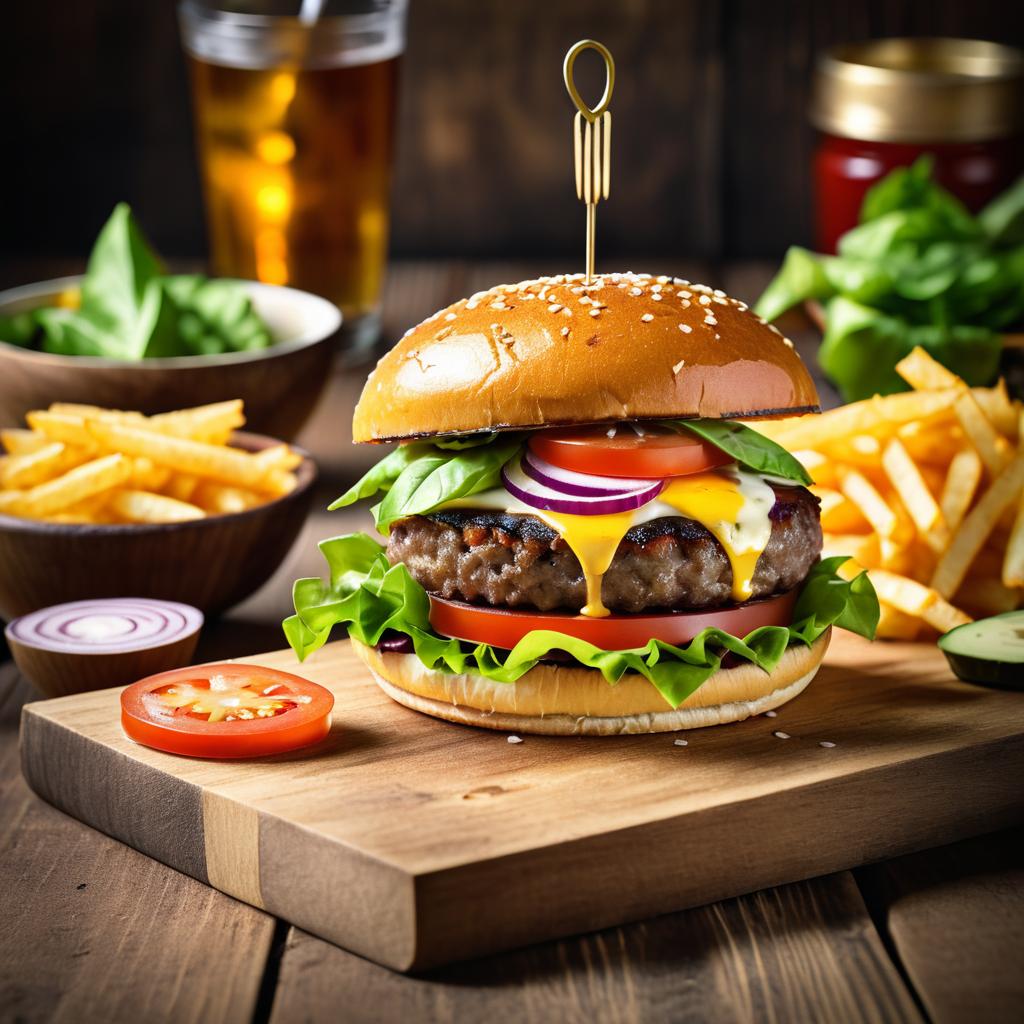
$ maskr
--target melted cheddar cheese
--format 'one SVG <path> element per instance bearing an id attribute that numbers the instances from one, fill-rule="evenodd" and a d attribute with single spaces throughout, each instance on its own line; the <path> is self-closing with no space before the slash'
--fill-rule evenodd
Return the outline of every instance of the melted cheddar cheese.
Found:
<path id="1" fill-rule="evenodd" d="M 672 479 L 656 499 L 634 511 L 604 515 L 577 515 L 538 510 L 519 501 L 502 488 L 459 499 L 444 506 L 495 510 L 535 516 L 557 532 L 579 560 L 586 584 L 587 600 L 581 614 L 600 618 L 610 613 L 601 600 L 601 583 L 624 536 L 633 526 L 677 514 L 700 523 L 716 538 L 727 555 L 732 571 L 732 597 L 739 603 L 752 595 L 752 581 L 758 560 L 771 535 L 770 511 L 775 501 L 774 490 L 760 475 L 734 466 Z"/>

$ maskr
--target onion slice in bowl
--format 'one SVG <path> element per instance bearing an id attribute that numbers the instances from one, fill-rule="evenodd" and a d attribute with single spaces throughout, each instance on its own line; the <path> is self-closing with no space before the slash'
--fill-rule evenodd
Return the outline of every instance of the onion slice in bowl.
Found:
<path id="1" fill-rule="evenodd" d="M 203 615 L 198 609 L 181 603 L 141 598 L 109 598 L 77 601 L 38 610 L 12 621 L 7 628 L 7 638 L 48 651 L 76 654 L 111 654 L 163 646 L 198 632 L 203 623 Z"/>
<path id="2" fill-rule="evenodd" d="M 599 495 L 579 495 L 569 494 L 535 480 L 524 471 L 521 456 L 517 456 L 502 468 L 502 481 L 507 491 L 525 504 L 540 510 L 580 515 L 604 515 L 625 512 L 640 508 L 656 498 L 663 488 L 663 480 L 645 481 L 643 487 L 616 491 Z"/>
<path id="3" fill-rule="evenodd" d="M 539 457 L 527 448 L 523 453 L 521 464 L 524 473 L 535 481 L 552 489 L 571 496 L 591 497 L 614 496 L 625 492 L 643 490 L 651 487 L 654 482 L 650 479 L 605 477 L 563 469 Z"/>

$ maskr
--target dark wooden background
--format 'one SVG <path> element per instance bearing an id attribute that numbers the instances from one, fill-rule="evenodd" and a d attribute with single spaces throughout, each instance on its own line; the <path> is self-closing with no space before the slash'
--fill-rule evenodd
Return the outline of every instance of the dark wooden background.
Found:
<path id="1" fill-rule="evenodd" d="M 397 256 L 534 257 L 578 254 L 583 215 L 571 192 L 570 105 L 561 82 L 561 59 L 568 45 L 587 34 L 607 43 L 617 58 L 612 200 L 601 208 L 599 239 L 604 259 L 636 255 L 728 259 L 776 256 L 788 243 L 809 239 L 809 154 L 814 140 L 805 118 L 813 54 L 834 42 L 884 35 L 967 35 L 1024 45 L 1024 4 L 1007 0 L 615 0 L 412 0 L 403 83 L 393 221 L 393 251 Z M 0 61 L 5 132 L 0 157 L 3 193 L 0 258 L 81 257 L 116 200 L 130 200 L 159 248 L 172 259 L 202 259 L 205 243 L 185 76 L 173 0 L 31 0 L 4 5 Z"/>

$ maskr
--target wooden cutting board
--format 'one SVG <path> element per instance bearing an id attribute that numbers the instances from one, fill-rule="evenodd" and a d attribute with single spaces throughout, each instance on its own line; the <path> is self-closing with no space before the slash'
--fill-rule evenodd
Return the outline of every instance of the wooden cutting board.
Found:
<path id="1" fill-rule="evenodd" d="M 362 955 L 399 970 L 420 968 L 663 913 L 944 843 L 1024 820 L 1024 694 L 979 689 L 956 681 L 934 646 L 867 642 L 837 634 L 825 666 L 806 692 L 772 717 L 682 734 L 594 739 L 531 737 L 510 745 L 505 734 L 442 723 L 395 705 L 379 691 L 344 642 L 327 646 L 298 670 L 335 691 L 337 701 L 332 737 L 313 751 L 246 763 L 188 760 L 137 746 L 121 733 L 116 689 L 28 704 L 22 722 L 23 771 L 34 790 L 67 813 L 194 877 Z M 247 659 L 296 671 L 290 651 Z"/>

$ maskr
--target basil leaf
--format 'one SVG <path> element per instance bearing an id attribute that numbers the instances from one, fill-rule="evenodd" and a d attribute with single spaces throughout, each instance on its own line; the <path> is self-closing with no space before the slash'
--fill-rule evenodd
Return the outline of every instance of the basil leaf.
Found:
<path id="1" fill-rule="evenodd" d="M 611 685 L 629 671 L 637 672 L 649 680 L 673 707 L 677 707 L 719 669 L 726 651 L 771 672 L 792 643 L 811 644 L 833 623 L 872 637 L 880 608 L 866 573 L 849 582 L 835 573 L 845 559 L 837 556 L 818 563 L 807 576 L 795 608 L 791 627 L 761 626 L 742 639 L 715 628 L 706 629 L 683 648 L 653 639 L 641 649 L 607 651 L 581 640 L 553 631 L 531 631 L 509 653 L 484 644 L 473 646 L 435 634 L 430 627 L 428 597 L 403 564 L 389 566 L 382 547 L 361 534 L 324 541 L 320 546 L 330 567 L 330 584 L 315 578 L 297 581 L 293 594 L 296 612 L 283 623 L 287 640 L 301 660 L 325 643 L 334 625 L 342 625 L 350 635 L 366 645 L 376 645 L 388 629 L 410 636 L 417 656 L 427 668 L 456 673 L 470 672 L 498 682 L 513 683 L 553 651 L 568 652 L 580 665 L 600 671 Z"/>
<path id="2" fill-rule="evenodd" d="M 1000 196 L 991 201 L 978 215 L 979 222 L 993 243 L 1003 245 L 1015 245 L 1024 244 L 1024 175 L 1015 184 Z"/>
<path id="3" fill-rule="evenodd" d="M 793 307 L 812 299 L 823 300 L 833 294 L 833 287 L 826 274 L 820 257 L 800 247 L 791 247 L 786 254 L 783 265 L 757 302 L 754 308 L 757 314 L 771 322 Z"/>
<path id="4" fill-rule="evenodd" d="M 447 450 L 460 450 L 492 443 L 498 436 L 498 432 L 490 431 L 446 438 L 437 438 L 432 441 L 436 447 Z"/>
<path id="5" fill-rule="evenodd" d="M 758 472 L 800 482 L 806 486 L 814 482 L 801 463 L 790 453 L 778 444 L 745 424 L 729 420 L 697 419 L 673 421 L 675 425 L 714 445 L 743 465 Z"/>
<path id="6" fill-rule="evenodd" d="M 200 275 L 177 275 L 162 278 L 161 282 L 177 308 L 176 341 L 179 353 L 190 351 L 195 354 L 213 354 L 226 351 L 253 351 L 267 348 L 273 344 L 269 331 L 255 310 L 248 294 L 240 283 L 228 280 L 211 280 Z"/>
<path id="7" fill-rule="evenodd" d="M 24 347 L 32 347 L 38 333 L 38 325 L 33 312 L 22 312 L 9 316 L 0 314 L 0 341 Z"/>
<path id="8" fill-rule="evenodd" d="M 136 321 L 149 283 L 163 272 L 160 261 L 144 237 L 127 204 L 119 203 L 98 236 L 91 253 L 81 288 L 81 311 L 88 316 L 104 323 L 114 332 L 127 334 Z"/>
<path id="9" fill-rule="evenodd" d="M 459 452 L 446 452 L 435 448 L 411 462 L 396 479 L 375 511 L 376 526 L 385 533 L 392 523 L 408 516 L 427 513 L 450 501 L 492 488 L 499 482 L 501 468 L 518 450 L 522 443 L 520 435 L 511 435 L 493 443 Z"/>
<path id="10" fill-rule="evenodd" d="M 414 443 L 399 446 L 373 467 L 358 481 L 328 507 L 330 511 L 353 504 L 358 501 L 375 496 L 379 492 L 388 491 L 408 465 L 428 452 L 430 445 Z"/>

